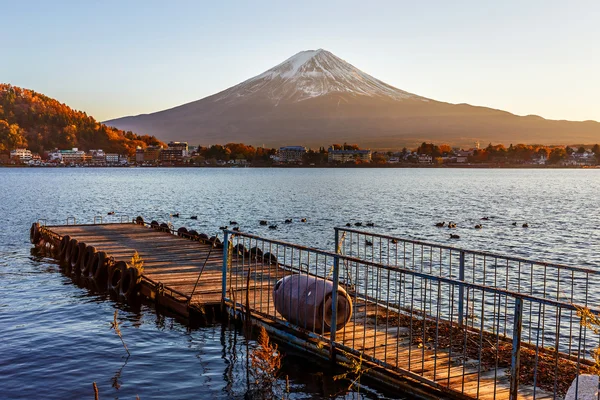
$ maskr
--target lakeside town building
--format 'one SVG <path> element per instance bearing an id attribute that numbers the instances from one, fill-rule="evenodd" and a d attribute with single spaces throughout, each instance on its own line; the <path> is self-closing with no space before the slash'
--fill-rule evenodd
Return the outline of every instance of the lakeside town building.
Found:
<path id="1" fill-rule="evenodd" d="M 31 151 L 27 149 L 15 149 L 10 152 L 10 158 L 13 159 L 18 158 L 20 162 L 25 163 L 31 160 L 32 160 L 33 156 Z"/>
<path id="2" fill-rule="evenodd" d="M 372 156 L 371 150 L 334 150 L 331 146 L 328 150 L 328 162 L 338 162 L 343 163 L 351 161 L 371 162 Z"/>
<path id="3" fill-rule="evenodd" d="M 285 146 L 279 148 L 278 156 L 280 162 L 293 163 L 302 162 L 304 156 L 307 152 L 307 148 L 303 146 Z"/>

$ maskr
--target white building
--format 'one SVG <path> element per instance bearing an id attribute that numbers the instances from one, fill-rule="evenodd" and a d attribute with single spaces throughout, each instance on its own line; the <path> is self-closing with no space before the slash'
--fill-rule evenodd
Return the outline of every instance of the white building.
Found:
<path id="1" fill-rule="evenodd" d="M 424 164 L 431 164 L 433 161 L 433 157 L 430 155 L 419 155 L 418 158 L 418 162 Z"/>
<path id="2" fill-rule="evenodd" d="M 32 154 L 30 150 L 26 149 L 15 149 L 10 152 L 10 155 L 11 159 L 14 158 L 18 157 L 21 162 L 25 163 L 31 160 L 32 158 Z"/>

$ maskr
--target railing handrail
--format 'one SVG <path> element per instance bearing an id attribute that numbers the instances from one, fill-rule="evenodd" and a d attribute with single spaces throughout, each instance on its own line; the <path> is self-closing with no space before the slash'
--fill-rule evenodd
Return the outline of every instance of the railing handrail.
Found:
<path id="1" fill-rule="evenodd" d="M 585 307 L 595 314 L 600 314 L 600 308 L 585 306 L 556 299 L 546 298 L 495 287 L 434 275 L 405 268 L 398 266 L 392 266 L 351 256 L 344 255 L 278 240 L 269 239 L 252 234 L 237 231 L 223 230 L 227 234 L 230 241 L 232 237 L 238 236 L 251 238 L 274 244 L 291 247 L 312 252 L 335 259 L 358 263 L 364 265 L 392 271 L 398 271 L 413 276 L 433 281 L 438 281 L 462 287 L 480 290 L 485 292 L 507 296 L 507 297 L 518 298 L 540 304 L 544 304 L 573 310 L 577 310 L 577 307 Z"/>
<path id="2" fill-rule="evenodd" d="M 591 274 L 592 275 L 600 275 L 600 270 L 595 270 L 582 267 L 572 266 L 552 262 L 540 261 L 517 257 L 476 250 L 465 249 L 447 245 L 433 243 L 420 240 L 409 239 L 400 237 L 358 230 L 345 227 L 334 227 L 335 230 L 348 232 L 392 240 L 397 240 L 408 243 L 438 248 L 452 251 L 461 252 L 488 257 L 504 259 L 505 260 L 523 263 L 534 264 L 542 266 L 552 267 Z"/>

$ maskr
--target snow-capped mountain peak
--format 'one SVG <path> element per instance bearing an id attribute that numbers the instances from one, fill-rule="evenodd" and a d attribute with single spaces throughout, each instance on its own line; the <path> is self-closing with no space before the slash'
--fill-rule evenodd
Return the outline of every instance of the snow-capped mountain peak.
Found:
<path id="1" fill-rule="evenodd" d="M 320 49 L 299 52 L 283 62 L 259 75 L 216 95 L 215 101 L 232 101 L 255 96 L 265 97 L 277 104 L 283 101 L 297 102 L 311 98 L 333 94 L 353 96 L 385 97 L 397 100 L 412 98 L 426 100 L 420 97 L 393 87 L 365 73 L 326 50 Z"/>

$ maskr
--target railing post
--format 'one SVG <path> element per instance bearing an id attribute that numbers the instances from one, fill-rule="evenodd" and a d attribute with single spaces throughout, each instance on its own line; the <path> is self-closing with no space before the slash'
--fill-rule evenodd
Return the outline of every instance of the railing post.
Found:
<path id="1" fill-rule="evenodd" d="M 515 297 L 514 315 L 512 348 L 511 367 L 510 396 L 510 400 L 516 400 L 518 395 L 519 378 L 520 370 L 520 353 L 521 341 L 522 325 L 523 303 L 523 299 L 519 297 Z"/>
<path id="2" fill-rule="evenodd" d="M 339 228 L 336 227 L 334 228 L 335 232 L 335 252 L 336 254 L 340 254 L 340 250 L 339 235 Z"/>
<path id="3" fill-rule="evenodd" d="M 330 357 L 331 361 L 335 361 L 335 346 L 337 327 L 338 298 L 339 276 L 339 257 L 337 254 L 334 256 L 333 273 L 333 281 L 332 302 L 332 306 L 331 321 L 330 325 L 331 329 L 330 336 Z M 336 231 L 336 238 L 337 236 L 337 229 Z"/>
<path id="4" fill-rule="evenodd" d="M 229 233 L 226 229 L 224 232 L 223 251 L 222 277 L 222 295 L 221 304 L 222 312 L 225 313 L 225 303 L 227 283 L 227 277 L 229 257 Z"/>
<path id="5" fill-rule="evenodd" d="M 464 286 L 460 284 L 459 289 L 459 299 L 458 310 L 459 326 L 464 326 Z M 465 252 L 460 250 L 459 265 L 459 275 L 458 279 L 462 282 L 464 282 L 465 276 Z"/>

